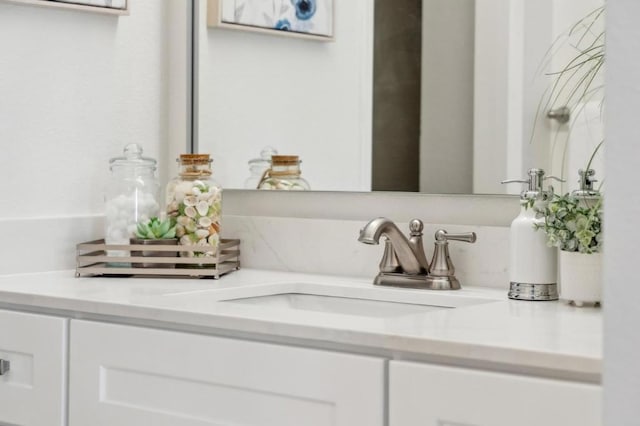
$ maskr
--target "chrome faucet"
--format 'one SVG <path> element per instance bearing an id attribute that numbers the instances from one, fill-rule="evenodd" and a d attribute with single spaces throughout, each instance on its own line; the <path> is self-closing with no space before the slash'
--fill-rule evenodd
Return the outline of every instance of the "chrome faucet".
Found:
<path id="1" fill-rule="evenodd" d="M 385 252 L 385 257 L 390 258 L 392 255 L 389 251 L 388 247 L 392 247 L 397 260 L 403 272 L 414 275 L 427 273 L 429 266 L 425 256 L 424 251 L 418 252 L 415 246 L 410 243 L 405 236 L 391 220 L 383 217 L 372 219 L 361 231 L 358 241 L 367 244 L 379 244 L 379 240 L 382 235 L 386 235 L 388 243 Z M 423 224 L 418 220 L 413 220 L 416 222 Z M 422 227 L 419 232 L 421 237 Z M 387 263 L 386 262 L 383 256 L 383 263 Z"/>
<path id="2" fill-rule="evenodd" d="M 380 265 L 380 271 L 374 280 L 374 284 L 403 287 L 434 289 L 460 289 L 460 284 L 454 274 L 455 270 L 449 256 L 448 245 L 449 240 L 463 241 L 473 243 L 476 239 L 476 233 L 450 234 L 443 230 L 437 230 L 434 254 L 431 264 L 427 261 L 422 242 L 422 233 L 424 226 L 421 220 L 413 219 L 410 223 L 410 239 L 406 237 L 389 218 L 380 217 L 370 221 L 360 232 L 358 241 L 368 244 L 379 244 L 380 238 L 385 237 L 385 249 Z"/>

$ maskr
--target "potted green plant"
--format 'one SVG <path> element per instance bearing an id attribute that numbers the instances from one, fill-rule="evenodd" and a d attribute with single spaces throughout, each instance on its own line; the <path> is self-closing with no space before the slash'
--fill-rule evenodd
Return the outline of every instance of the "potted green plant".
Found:
<path id="1" fill-rule="evenodd" d="M 585 304 L 600 304 L 602 297 L 602 283 L 601 272 L 603 241 L 602 222 L 602 198 L 594 191 L 588 191 L 580 190 L 560 196 L 554 195 L 548 205 L 538 212 L 544 216 L 544 222 L 536 226 L 542 228 L 547 236 L 548 244 L 560 250 L 559 260 L 560 274 L 560 298 L 581 306 Z M 588 171 L 583 172 L 583 176 L 588 175 Z"/>
<path id="2" fill-rule="evenodd" d="M 172 217 L 162 220 L 154 217 L 146 221 L 138 223 L 134 238 L 130 238 L 130 243 L 134 245 L 177 245 L 178 241 L 176 237 L 176 220 Z M 177 257 L 178 253 L 177 251 L 142 250 L 144 251 L 131 251 L 132 256 L 140 257 Z M 142 263 L 133 263 L 133 267 L 154 268 L 170 268 L 175 265 L 171 263 L 155 263 L 146 262 Z"/>

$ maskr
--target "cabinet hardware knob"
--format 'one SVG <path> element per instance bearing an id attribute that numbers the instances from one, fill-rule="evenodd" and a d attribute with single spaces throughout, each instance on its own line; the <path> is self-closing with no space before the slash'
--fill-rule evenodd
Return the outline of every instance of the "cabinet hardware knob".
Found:
<path id="1" fill-rule="evenodd" d="M 4 375 L 9 372 L 10 368 L 10 363 L 8 360 L 0 359 L 0 376 Z"/>

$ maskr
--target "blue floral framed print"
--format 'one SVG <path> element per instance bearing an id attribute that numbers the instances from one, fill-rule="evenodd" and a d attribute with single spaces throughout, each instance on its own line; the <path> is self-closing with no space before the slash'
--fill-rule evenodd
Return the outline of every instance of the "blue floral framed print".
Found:
<path id="1" fill-rule="evenodd" d="M 209 12 L 209 17 L 216 16 L 218 21 L 217 25 L 228 27 L 232 25 L 252 27 L 254 29 L 278 31 L 282 33 L 299 34 L 329 38 L 333 38 L 333 20 L 334 16 L 333 5 L 334 0 L 209 0 L 209 8 L 218 8 Z M 216 25 L 210 19 L 209 25 Z"/>

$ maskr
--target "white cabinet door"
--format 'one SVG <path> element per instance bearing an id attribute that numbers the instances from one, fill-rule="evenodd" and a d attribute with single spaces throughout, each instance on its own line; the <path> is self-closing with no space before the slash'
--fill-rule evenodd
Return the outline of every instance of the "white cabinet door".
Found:
<path id="1" fill-rule="evenodd" d="M 389 376 L 390 384 L 390 426 L 601 426 L 602 391 L 600 386 L 498 373 L 404 362 L 390 362 Z"/>
<path id="2" fill-rule="evenodd" d="M 9 371 L 0 376 L 0 425 L 23 426 L 63 426 L 65 421 L 66 354 L 66 334 L 68 320 L 54 317 L 0 310 L 0 359 L 10 362 Z"/>
<path id="3" fill-rule="evenodd" d="M 382 426 L 384 422 L 384 359 L 208 336 L 86 321 L 71 320 L 69 426 L 144 426 L 199 426 L 203 425 L 266 426 Z"/>

